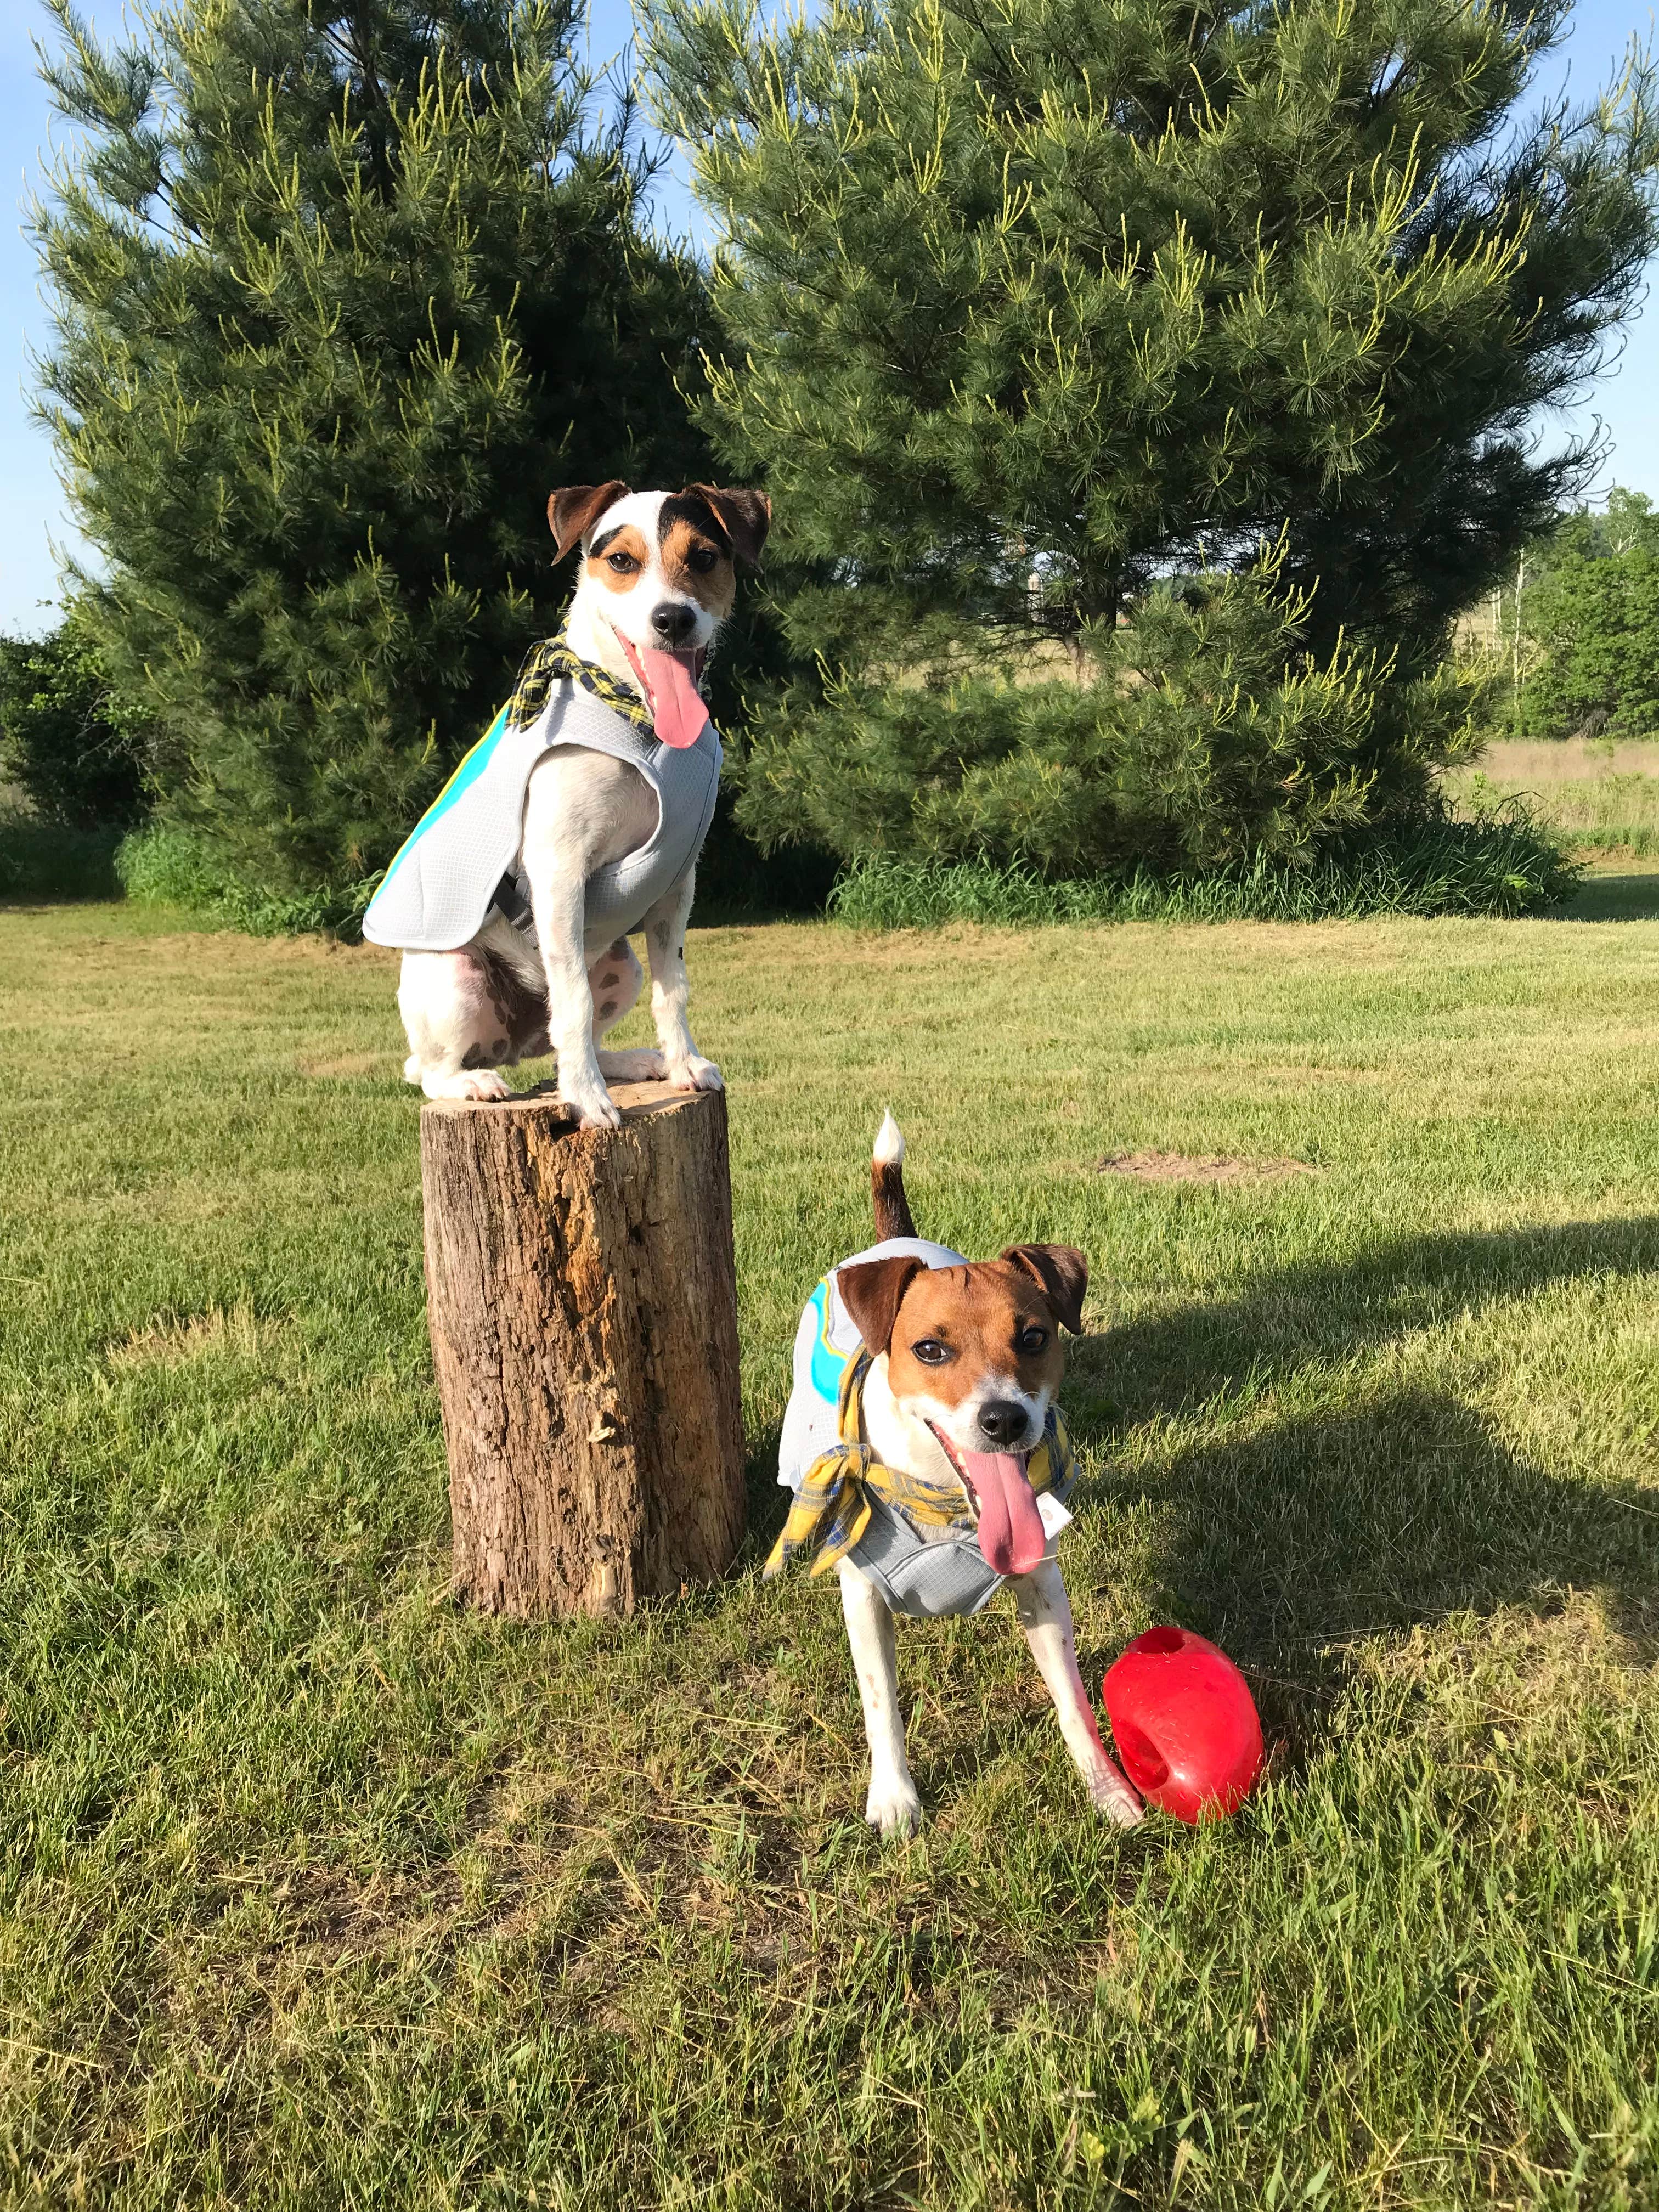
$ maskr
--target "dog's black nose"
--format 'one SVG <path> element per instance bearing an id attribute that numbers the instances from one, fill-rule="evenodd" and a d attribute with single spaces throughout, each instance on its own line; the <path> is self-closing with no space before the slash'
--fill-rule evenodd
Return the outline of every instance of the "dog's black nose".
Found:
<path id="1" fill-rule="evenodd" d="M 684 602 L 664 602 L 654 607 L 651 618 L 653 629 L 666 647 L 682 646 L 688 641 L 696 627 L 697 618 L 696 610 Z"/>
<path id="2" fill-rule="evenodd" d="M 981 1407 L 978 1416 L 979 1427 L 994 1445 L 1006 1449 L 1023 1439 L 1028 1425 L 1027 1410 L 1022 1404 L 1010 1401 L 992 1401 Z"/>

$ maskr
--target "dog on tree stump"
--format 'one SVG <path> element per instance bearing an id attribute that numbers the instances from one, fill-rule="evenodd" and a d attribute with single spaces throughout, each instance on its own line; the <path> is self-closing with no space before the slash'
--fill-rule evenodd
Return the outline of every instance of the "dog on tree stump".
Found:
<path id="1" fill-rule="evenodd" d="M 710 653 L 734 602 L 737 565 L 757 563 L 770 523 L 770 502 L 758 491 L 696 485 L 681 492 L 635 492 L 614 482 L 556 490 L 548 508 L 559 557 L 580 546 L 581 573 L 563 631 L 531 652 L 511 699 L 395 857 L 363 920 L 364 937 L 404 951 L 398 1000 L 410 1048 L 404 1073 L 429 1099 L 492 1100 L 509 1095 L 501 1068 L 555 1050 L 560 1097 L 586 1129 L 620 1124 L 608 1082 L 665 1079 L 684 1091 L 720 1089 L 719 1068 L 696 1051 L 688 1024 L 684 939 L 699 852 L 714 812 L 722 751 L 700 690 Z M 607 1052 L 601 1041 L 635 1004 L 644 977 L 628 938 L 637 930 L 646 936 L 658 1049 Z"/>

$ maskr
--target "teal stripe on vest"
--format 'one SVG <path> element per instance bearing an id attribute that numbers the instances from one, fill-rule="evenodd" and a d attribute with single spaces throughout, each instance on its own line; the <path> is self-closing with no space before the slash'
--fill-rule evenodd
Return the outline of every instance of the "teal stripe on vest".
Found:
<path id="1" fill-rule="evenodd" d="M 816 1328 L 811 1358 L 810 1376 L 812 1389 L 817 1395 L 833 1404 L 838 1402 L 842 1377 L 853 1352 L 841 1351 L 830 1340 L 831 1290 L 828 1279 L 820 1282 L 809 1302 L 809 1310 L 814 1314 Z"/>
<path id="2" fill-rule="evenodd" d="M 486 767 L 507 726 L 508 709 L 503 707 L 486 732 L 463 759 L 447 784 L 393 858 L 375 896 L 389 884 L 405 858 L 431 826 L 451 809 Z"/>

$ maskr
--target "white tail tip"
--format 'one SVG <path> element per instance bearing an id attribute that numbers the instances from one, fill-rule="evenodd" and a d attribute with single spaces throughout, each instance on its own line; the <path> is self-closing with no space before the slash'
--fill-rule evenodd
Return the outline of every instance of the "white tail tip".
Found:
<path id="1" fill-rule="evenodd" d="M 875 1139 L 872 1154 L 873 1162 L 880 1165 L 890 1165 L 900 1164 L 905 1156 L 905 1140 L 900 1129 L 890 1111 L 886 1111 Z"/>

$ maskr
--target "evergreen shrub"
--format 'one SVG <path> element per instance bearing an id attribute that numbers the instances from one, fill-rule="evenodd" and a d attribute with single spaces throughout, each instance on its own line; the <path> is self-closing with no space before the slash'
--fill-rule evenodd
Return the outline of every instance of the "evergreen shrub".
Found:
<path id="1" fill-rule="evenodd" d="M 742 764 L 738 820 L 764 847 L 797 840 L 825 846 L 845 861 L 881 854 L 927 862 L 975 860 L 1032 869 L 1048 877 L 1224 870 L 1252 859 L 1297 861 L 1363 827 L 1421 817 L 1435 810 L 1435 772 L 1474 751 L 1475 690 L 1449 668 L 1405 680 L 1390 656 L 1341 641 L 1322 659 L 1304 647 L 1307 597 L 1282 585 L 1280 552 L 1268 551 L 1252 569 L 1153 586 L 1122 626 L 1087 632 L 1082 642 L 1085 678 L 938 667 L 919 680 L 894 683 L 884 671 L 831 683 L 821 704 L 787 694 L 775 721 L 757 720 Z"/>
<path id="2" fill-rule="evenodd" d="M 658 0 L 647 33 L 659 114 L 688 147 L 696 188 L 722 238 L 711 278 L 722 344 L 708 357 L 698 412 L 731 467 L 762 471 L 778 511 L 769 559 L 790 574 L 786 620 L 797 647 L 840 666 L 931 659 L 965 629 L 1076 639 L 1163 570 L 1286 535 L 1286 580 L 1312 586 L 1316 649 L 1363 631 L 1411 674 L 1440 657 L 1454 617 L 1493 586 L 1596 458 L 1587 442 L 1537 441 L 1537 408 L 1577 393 L 1638 301 L 1655 233 L 1659 106 L 1639 57 L 1604 98 L 1581 107 L 1536 96 L 1536 73 L 1570 15 L 1564 0 L 1528 10 L 1476 0 L 1306 0 L 1251 9 L 1205 0 L 830 0 L 811 13 L 775 12 L 749 0 Z"/>

